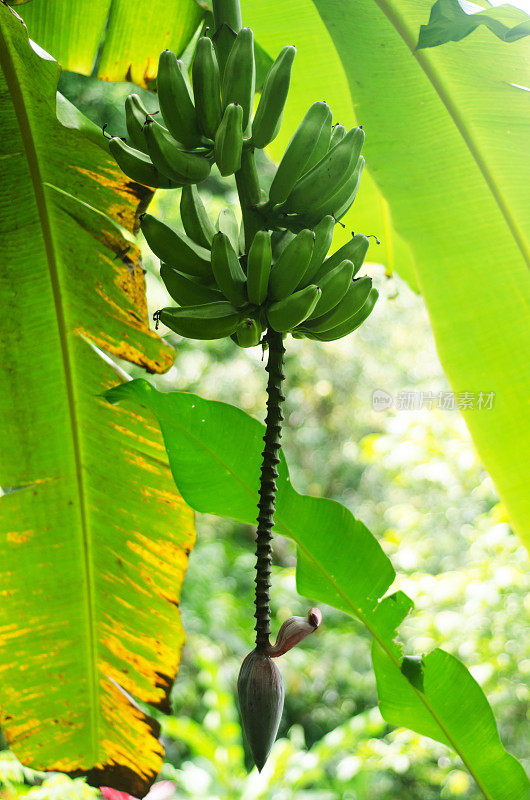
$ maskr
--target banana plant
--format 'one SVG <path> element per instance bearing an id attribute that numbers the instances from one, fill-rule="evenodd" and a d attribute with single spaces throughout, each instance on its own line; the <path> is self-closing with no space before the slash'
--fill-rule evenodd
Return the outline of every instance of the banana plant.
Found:
<path id="1" fill-rule="evenodd" d="M 178 606 L 180 590 L 194 534 L 192 514 L 173 487 L 160 437 L 141 414 L 113 413 L 100 395 L 115 382 L 115 372 L 95 351 L 100 349 L 157 373 L 169 368 L 175 354 L 148 328 L 144 275 L 132 232 L 138 205 L 147 203 L 151 191 L 123 179 L 99 130 L 56 92 L 59 64 L 32 47 L 24 23 L 6 4 L 0 4 L 0 110 L 2 121 L 1 165 L 5 182 L 0 198 L 0 235 L 3 256 L 1 334 L 4 351 L 0 367 L 2 432 L 0 534 L 0 723 L 4 739 L 26 766 L 88 775 L 93 782 L 117 786 L 140 796 L 161 768 L 163 749 L 158 739 L 159 725 L 132 702 L 130 696 L 165 708 L 184 639 Z"/>

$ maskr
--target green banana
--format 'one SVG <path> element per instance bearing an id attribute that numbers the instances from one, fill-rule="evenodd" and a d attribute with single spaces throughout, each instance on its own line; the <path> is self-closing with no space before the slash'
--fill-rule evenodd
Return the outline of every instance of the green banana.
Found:
<path id="1" fill-rule="evenodd" d="M 301 285 L 307 285 L 313 282 L 313 278 L 318 272 L 331 246 L 335 223 L 334 219 L 331 215 L 327 215 L 314 227 L 315 243 L 311 259 L 302 280 Z"/>
<path id="2" fill-rule="evenodd" d="M 247 256 L 247 289 L 249 301 L 258 306 L 265 302 L 267 296 L 269 279 L 271 269 L 272 257 L 271 233 L 265 230 L 261 230 L 256 232 Z"/>
<path id="3" fill-rule="evenodd" d="M 271 205 L 277 205 L 285 201 L 299 179 L 306 172 L 325 155 L 328 150 L 331 133 L 331 124 L 332 116 L 330 108 L 326 103 L 319 101 L 311 106 L 295 132 L 279 164 L 269 191 L 269 201 Z"/>
<path id="4" fill-rule="evenodd" d="M 354 265 L 354 277 L 361 268 L 369 246 L 369 241 L 367 237 L 362 234 L 357 234 L 322 263 L 321 268 L 315 273 L 314 280 L 317 281 L 345 259 L 352 261 Z"/>
<path id="5" fill-rule="evenodd" d="M 283 48 L 271 67 L 266 78 L 261 95 L 260 101 L 252 122 L 252 133 L 251 142 L 254 147 L 263 148 L 275 139 L 279 131 L 289 88 L 292 66 L 296 52 L 296 48 L 289 46 Z"/>
<path id="6" fill-rule="evenodd" d="M 334 308 L 318 318 L 306 321 L 303 326 L 304 332 L 308 331 L 315 334 L 320 334 L 329 330 L 341 324 L 350 318 L 362 307 L 369 295 L 372 285 L 372 280 L 368 277 L 364 277 L 351 283 L 342 299 L 337 304 Z"/>
<path id="7" fill-rule="evenodd" d="M 200 155 L 182 150 L 172 136 L 160 126 L 148 122 L 143 130 L 149 154 L 156 168 L 169 177 L 183 184 L 200 183 L 208 177 L 211 167 L 207 159 Z"/>
<path id="8" fill-rule="evenodd" d="M 137 149 L 147 153 L 147 148 L 144 133 L 144 128 L 148 120 L 166 130 L 168 130 L 158 122 L 153 114 L 147 111 L 140 98 L 137 94 L 134 93 L 127 96 L 125 103 L 126 123 L 128 134 L 133 146 Z"/>
<path id="9" fill-rule="evenodd" d="M 342 195 L 334 200 L 334 214 L 336 219 L 339 220 L 347 213 L 354 201 L 360 187 L 361 177 L 365 162 L 364 157 L 360 155 L 356 169 L 352 177 L 352 180 L 345 189 L 349 192 L 347 197 Z"/>
<path id="10" fill-rule="evenodd" d="M 229 104 L 224 111 L 223 117 L 216 133 L 214 150 L 215 154 L 215 159 L 221 175 L 225 177 L 234 173 L 240 169 L 241 165 L 241 158 L 243 143 L 243 110 L 241 106 L 237 104 Z"/>
<path id="11" fill-rule="evenodd" d="M 160 173 L 153 164 L 151 160 L 145 153 L 130 147 L 126 144 L 118 137 L 113 137 L 109 142 L 109 150 L 123 172 L 133 181 L 148 187 L 169 189 L 172 188 L 178 188 L 181 184 Z"/>
<path id="12" fill-rule="evenodd" d="M 212 275 L 210 251 L 198 245 L 186 236 L 174 230 L 150 214 L 144 214 L 141 221 L 141 229 L 153 253 L 162 261 L 184 274 L 200 277 L 208 277 Z"/>
<path id="13" fill-rule="evenodd" d="M 347 132 L 345 127 L 337 123 L 332 129 L 329 148 L 331 149 L 337 145 L 345 136 Z"/>
<path id="14" fill-rule="evenodd" d="M 235 306 L 239 308 L 248 304 L 248 300 L 246 292 L 246 278 L 236 253 L 232 246 L 228 237 L 223 232 L 217 232 L 213 238 L 212 245 L 212 255 L 211 266 L 217 285 L 226 298 Z"/>
<path id="15" fill-rule="evenodd" d="M 255 89 L 255 63 L 253 31 L 249 28 L 241 28 L 237 34 L 227 60 L 222 83 L 222 98 L 224 107 L 234 104 L 241 106 L 243 111 L 242 130 L 246 131 L 253 108 Z"/>
<path id="16" fill-rule="evenodd" d="M 322 296 L 308 319 L 312 319 L 323 315 L 335 307 L 345 295 L 352 281 L 354 267 L 351 261 L 345 260 L 328 273 L 322 277 L 318 284 L 322 291 Z"/>
<path id="17" fill-rule="evenodd" d="M 360 128 L 352 128 L 336 146 L 332 149 L 310 170 L 298 180 L 288 197 L 281 207 L 282 211 L 306 216 L 316 209 L 320 209 L 336 195 L 337 191 L 341 189 L 355 170 L 364 140 L 364 131 Z M 330 212 L 324 211 L 322 216 Z"/>
<path id="18" fill-rule="evenodd" d="M 368 317 L 371 313 L 379 296 L 376 289 L 372 288 L 364 304 L 357 312 L 344 322 L 331 329 L 324 332 L 315 337 L 324 342 L 332 341 L 343 337 L 351 333 L 359 327 Z M 311 335 L 309 338 L 313 338 Z"/>
<path id="19" fill-rule="evenodd" d="M 263 330 L 261 324 L 256 320 L 251 318 L 247 318 L 241 321 L 232 337 L 240 346 L 245 348 L 255 346 L 259 344 L 261 340 Z"/>
<path id="20" fill-rule="evenodd" d="M 272 267 L 269 279 L 268 295 L 271 300 L 280 300 L 290 295 L 300 282 L 310 262 L 315 242 L 315 235 L 312 230 L 304 229 L 288 244 Z"/>
<path id="21" fill-rule="evenodd" d="M 181 219 L 185 231 L 189 238 L 204 248 L 210 248 L 215 231 L 200 197 L 197 187 L 192 184 L 183 187 L 181 195 L 180 208 Z"/>
<path id="22" fill-rule="evenodd" d="M 217 222 L 217 230 L 225 234 L 228 238 L 236 254 L 239 253 L 239 225 L 234 212 L 230 207 L 225 207 L 221 209 Z"/>
<path id="23" fill-rule="evenodd" d="M 160 54 L 157 81 L 157 86 L 160 108 L 165 124 L 173 137 L 186 147 L 193 148 L 200 143 L 200 132 L 198 126 L 194 107 L 184 75 L 185 68 L 182 62 L 178 61 L 174 53 L 169 50 L 165 50 Z"/>
<path id="24" fill-rule="evenodd" d="M 200 127 L 205 136 L 213 140 L 222 117 L 222 110 L 220 90 L 220 77 L 219 68 L 212 41 L 208 36 L 201 36 L 198 41 L 192 68 L 193 86 L 196 114 Z"/>
<path id="25" fill-rule="evenodd" d="M 361 155 L 348 177 L 346 170 L 344 183 L 338 187 L 333 195 L 324 195 L 321 203 L 314 204 L 302 214 L 291 215 L 283 218 L 283 224 L 296 230 L 303 226 L 313 226 L 326 214 L 332 215 L 337 222 L 349 208 L 353 202 L 360 186 L 361 175 L 364 165 L 364 159 Z"/>
<path id="26" fill-rule="evenodd" d="M 222 338 L 233 334 L 237 328 L 242 316 L 231 304 L 225 301 L 221 301 L 201 305 L 189 306 L 176 308 L 172 307 L 165 308 L 159 311 L 156 316 L 165 325 L 178 334 L 185 337 L 202 340 Z"/>
<path id="27" fill-rule="evenodd" d="M 319 300 L 321 295 L 321 291 L 319 287 L 315 285 L 311 285 L 274 303 L 267 309 L 267 318 L 270 325 L 275 331 L 282 333 L 287 332 L 299 325 L 311 314 Z"/>
<path id="28" fill-rule="evenodd" d="M 191 278 L 179 272 L 166 264 L 161 264 L 160 275 L 171 298 L 181 306 L 198 305 L 224 300 L 223 295 L 218 291 L 202 284 L 198 283 Z"/>

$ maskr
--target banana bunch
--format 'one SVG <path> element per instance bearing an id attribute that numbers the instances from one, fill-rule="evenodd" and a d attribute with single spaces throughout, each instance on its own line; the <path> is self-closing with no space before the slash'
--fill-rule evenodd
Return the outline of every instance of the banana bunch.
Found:
<path id="1" fill-rule="evenodd" d="M 211 223 L 196 186 L 185 186 L 181 193 L 180 212 L 185 233 L 174 230 L 149 214 L 142 215 L 141 229 L 152 251 L 161 261 L 161 276 L 170 295 L 178 306 L 165 308 L 157 313 L 157 319 L 179 335 L 197 339 L 214 339 L 229 336 L 241 347 L 251 347 L 259 344 L 267 326 L 281 333 L 291 332 L 294 336 L 330 341 L 354 331 L 371 312 L 378 296 L 370 278 L 355 279 L 368 249 L 368 237 L 357 235 L 327 259 L 335 222 L 331 216 L 324 217 L 314 229 L 306 228 L 290 236 L 285 246 L 275 248 L 271 231 L 261 230 L 257 232 L 247 253 L 241 253 L 241 233 L 234 212 L 227 207 L 222 210 L 215 226 Z"/>
<path id="2" fill-rule="evenodd" d="M 251 122 L 255 91 L 255 61 L 253 32 L 243 27 L 235 37 L 222 77 L 212 41 L 208 36 L 199 37 L 192 67 L 193 90 L 190 88 L 188 76 L 184 66 L 171 51 L 165 50 L 160 55 L 157 82 L 158 97 L 163 124 L 149 114 L 136 94 L 129 95 L 125 103 L 128 143 L 117 137 L 110 138 L 110 151 L 124 173 L 134 181 L 153 188 L 176 188 L 199 183 L 208 177 L 212 163 L 216 163 L 222 176 L 230 175 L 240 170 L 243 147 L 265 147 L 275 138 L 279 130 L 287 95 L 295 52 L 295 47 L 285 47 L 269 70 L 254 118 Z"/>
<path id="3" fill-rule="evenodd" d="M 265 329 L 328 342 L 346 335 L 358 327 L 371 312 L 378 296 L 369 277 L 356 278 L 368 249 L 368 238 L 359 234 L 328 258 L 335 224 L 352 205 L 359 187 L 364 160 L 361 154 L 365 132 L 358 126 L 348 131 L 341 125 L 332 125 L 332 113 L 327 103 L 318 101 L 309 108 L 282 157 L 270 187 L 268 199 L 253 207 L 264 223 L 247 243 L 233 211 L 225 207 L 214 226 L 207 213 L 195 185 L 207 179 L 214 162 L 224 177 L 240 171 L 243 151 L 266 147 L 278 135 L 288 91 L 296 48 L 284 47 L 269 70 L 254 114 L 256 68 L 253 32 L 243 27 L 236 35 L 221 70 L 211 37 L 199 37 L 191 69 L 192 89 L 184 66 L 169 49 L 160 55 L 157 83 L 160 115 L 147 112 L 137 94 L 130 94 L 125 103 L 128 142 L 113 137 L 108 145 L 120 167 L 134 181 L 155 188 L 182 188 L 180 210 L 184 233 L 174 230 L 149 214 L 144 215 L 140 226 L 152 251 L 161 261 L 161 276 L 176 306 L 158 311 L 157 318 L 180 335 L 198 339 L 211 339 L 229 336 L 242 347 L 258 345 Z"/>
<path id="4" fill-rule="evenodd" d="M 277 227 L 295 231 L 318 224 L 325 216 L 330 215 L 337 221 L 341 219 L 353 203 L 359 188 L 364 162 L 361 152 L 365 137 L 362 127 L 355 127 L 348 131 L 341 125 L 332 126 L 332 114 L 326 103 L 318 101 L 311 106 L 293 136 L 279 164 L 269 191 L 269 200 L 265 207 L 273 222 Z"/>

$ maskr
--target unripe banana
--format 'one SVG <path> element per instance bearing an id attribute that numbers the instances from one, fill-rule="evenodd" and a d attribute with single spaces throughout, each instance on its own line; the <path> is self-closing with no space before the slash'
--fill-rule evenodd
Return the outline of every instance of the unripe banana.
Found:
<path id="1" fill-rule="evenodd" d="M 143 129 L 146 122 L 149 116 L 146 110 L 145 114 L 140 99 L 137 94 L 130 94 L 125 100 L 125 111 L 127 131 L 131 143 L 133 147 L 143 152 L 147 150 Z"/>
<path id="2" fill-rule="evenodd" d="M 237 308 L 243 307 L 249 303 L 246 292 L 246 276 L 242 269 L 237 256 L 227 236 L 219 231 L 214 237 L 212 243 L 212 255 L 211 266 L 217 285 L 226 298 Z"/>
<path id="3" fill-rule="evenodd" d="M 333 148 L 345 137 L 347 132 L 345 126 L 338 124 L 333 126 L 330 140 L 329 150 Z"/>
<path id="4" fill-rule="evenodd" d="M 198 39 L 192 69 L 194 94 L 196 114 L 200 128 L 205 136 L 213 140 L 222 117 L 222 112 L 219 68 L 212 41 L 209 37 L 203 36 Z"/>
<path id="5" fill-rule="evenodd" d="M 160 54 L 157 82 L 157 86 L 160 108 L 166 125 L 172 136 L 183 145 L 190 148 L 197 146 L 200 142 L 200 133 L 197 123 L 195 110 L 184 75 L 185 67 L 170 50 L 165 50 Z"/>
<path id="6" fill-rule="evenodd" d="M 282 207 L 282 211 L 307 216 L 311 214 L 314 209 L 319 209 L 335 195 L 351 176 L 357 164 L 364 140 L 364 131 L 360 128 L 352 128 L 336 146 L 332 149 L 310 170 L 298 180 Z"/>
<path id="7" fill-rule="evenodd" d="M 239 253 L 239 225 L 234 212 L 231 207 L 225 207 L 221 209 L 217 222 L 217 229 L 227 236 L 236 254 Z"/>
<path id="8" fill-rule="evenodd" d="M 243 109 L 242 130 L 246 131 L 253 108 L 255 88 L 255 63 L 253 31 L 249 28 L 242 28 L 238 33 L 229 54 L 224 72 L 222 86 L 222 98 L 225 109 L 231 104 L 238 104 Z"/>
<path id="9" fill-rule="evenodd" d="M 151 250 L 159 259 L 180 272 L 189 275 L 200 277 L 211 277 L 212 275 L 210 251 L 198 245 L 186 236 L 174 230 L 150 214 L 144 214 L 141 223 L 141 229 Z"/>
<path id="10" fill-rule="evenodd" d="M 369 246 L 369 241 L 367 237 L 362 234 L 357 234 L 322 263 L 321 267 L 315 274 L 315 280 L 317 281 L 345 259 L 352 261 L 354 265 L 354 277 L 361 268 Z"/>
<path id="11" fill-rule="evenodd" d="M 351 333 L 359 327 L 368 317 L 371 313 L 379 296 L 376 289 L 372 288 L 363 306 L 354 314 L 343 323 L 318 335 L 318 339 L 325 342 L 337 340 Z"/>
<path id="12" fill-rule="evenodd" d="M 300 232 L 286 247 L 272 267 L 269 279 L 268 297 L 272 300 L 280 300 L 290 295 L 299 284 L 310 262 L 314 246 L 315 236 L 313 230 L 305 229 Z"/>
<path id="13" fill-rule="evenodd" d="M 332 113 L 327 103 L 319 101 L 312 105 L 295 132 L 279 164 L 269 191 L 269 201 L 273 206 L 284 202 L 302 175 L 306 172 L 326 154 L 330 142 Z"/>
<path id="14" fill-rule="evenodd" d="M 230 104 L 225 109 L 222 120 L 217 130 L 215 138 L 215 159 L 221 175 L 225 177 L 234 173 L 240 169 L 241 165 L 241 158 L 243 143 L 243 110 L 241 106 L 236 104 Z"/>
<path id="15" fill-rule="evenodd" d="M 351 261 L 345 260 L 320 279 L 318 284 L 322 291 L 322 295 L 314 310 L 308 319 L 320 317 L 335 307 L 345 295 L 352 281 L 354 267 Z"/>
<path id="16" fill-rule="evenodd" d="M 197 187 L 194 185 L 188 185 L 183 187 L 181 195 L 180 208 L 181 219 L 185 231 L 189 238 L 201 246 L 209 249 L 214 235 L 215 231 L 200 197 Z"/>
<path id="17" fill-rule="evenodd" d="M 287 297 L 272 304 L 267 311 L 267 318 L 269 323 L 274 330 L 281 333 L 287 332 L 299 325 L 310 316 L 321 296 L 321 291 L 319 287 L 315 285 L 311 285 L 292 294 Z"/>
<path id="18" fill-rule="evenodd" d="M 300 286 L 307 285 L 313 282 L 313 278 L 318 272 L 331 246 L 335 223 L 334 219 L 331 215 L 327 215 L 314 227 L 315 242 L 311 259 L 306 271 L 303 276 Z"/>
<path id="19" fill-rule="evenodd" d="M 190 277 L 179 272 L 166 264 L 161 264 L 160 275 L 172 299 L 181 306 L 199 305 L 224 300 L 223 295 L 218 291 L 203 284 L 198 283 Z"/>
<path id="20" fill-rule="evenodd" d="M 247 286 L 248 298 L 251 303 L 259 306 L 264 303 L 267 297 L 269 278 L 271 270 L 272 258 L 271 235 L 269 231 L 262 230 L 256 232 L 247 256 Z"/>
<path id="21" fill-rule="evenodd" d="M 148 123 L 143 130 L 149 154 L 156 168 L 170 178 L 183 184 L 199 183 L 206 179 L 210 172 L 210 164 L 207 159 L 202 156 L 183 151 L 172 136 L 160 126 Z"/>
<path id="22" fill-rule="evenodd" d="M 239 346 L 244 348 L 256 346 L 260 343 L 263 331 L 261 324 L 257 320 L 250 318 L 246 318 L 240 322 L 233 337 Z"/>
<path id="23" fill-rule="evenodd" d="M 347 196 L 343 195 L 335 199 L 333 205 L 333 213 L 336 219 L 339 220 L 347 213 L 354 201 L 360 187 L 361 177 L 365 162 L 364 157 L 360 155 L 357 166 L 351 181 L 346 188 L 349 192 Z"/>
<path id="24" fill-rule="evenodd" d="M 288 46 L 282 50 L 270 69 L 266 78 L 257 110 L 252 121 L 252 135 L 251 142 L 254 147 L 263 148 L 275 139 L 279 131 L 289 88 L 292 66 L 296 52 L 296 48 Z"/>
<path id="25" fill-rule="evenodd" d="M 241 319 L 241 314 L 229 303 L 224 301 L 206 304 L 176 308 L 171 307 L 163 309 L 157 313 L 157 318 L 165 325 L 178 334 L 189 338 L 203 340 L 223 338 L 234 333 Z"/>
<path id="26" fill-rule="evenodd" d="M 261 772 L 275 740 L 282 714 L 285 690 L 280 673 L 272 659 L 264 653 L 254 650 L 244 659 L 238 678 L 238 693 L 241 716 L 244 728 L 256 766 Z"/>
<path id="27" fill-rule="evenodd" d="M 160 173 L 153 164 L 151 160 L 147 155 L 140 151 L 130 147 L 117 137 L 113 137 L 109 142 L 109 150 L 123 172 L 133 181 L 148 187 L 169 189 L 172 188 L 178 188 L 181 184 Z"/>
<path id="28" fill-rule="evenodd" d="M 303 214 L 295 214 L 282 217 L 282 223 L 295 230 L 300 229 L 300 226 L 313 226 L 325 215 L 332 215 L 336 222 L 343 216 L 353 203 L 360 186 L 361 176 L 364 165 L 364 159 L 361 155 L 351 171 L 347 169 L 344 174 L 344 183 L 338 185 L 335 192 L 330 195 L 324 194 L 321 202 L 308 207 Z"/>
<path id="29" fill-rule="evenodd" d="M 368 297 L 372 286 L 372 280 L 368 277 L 364 277 L 351 283 L 341 301 L 331 310 L 316 319 L 306 320 L 302 326 L 303 330 L 319 335 L 341 324 L 349 319 L 362 308 Z"/>

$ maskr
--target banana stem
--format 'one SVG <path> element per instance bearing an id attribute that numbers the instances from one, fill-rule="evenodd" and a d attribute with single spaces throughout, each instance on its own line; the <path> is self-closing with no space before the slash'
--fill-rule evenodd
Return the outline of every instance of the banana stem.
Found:
<path id="1" fill-rule="evenodd" d="M 284 344 L 283 335 L 269 328 L 265 336 L 269 349 L 268 363 L 265 369 L 268 373 L 266 431 L 264 437 L 265 446 L 262 455 L 261 477 L 260 481 L 256 541 L 256 594 L 255 598 L 256 636 L 256 650 L 265 652 L 269 646 L 270 626 L 270 580 L 272 557 L 271 545 L 276 495 L 281 431 L 281 425 L 283 418 L 281 405 L 284 398 L 282 394 Z"/>
<path id="2" fill-rule="evenodd" d="M 255 210 L 255 208 L 261 200 L 261 192 L 258 174 L 255 161 L 255 155 L 253 149 L 244 147 L 241 162 L 241 167 L 235 174 L 236 184 L 238 192 L 242 213 L 245 238 L 245 252 L 248 252 L 250 246 L 257 231 L 263 227 L 263 220 Z"/>
<path id="3" fill-rule="evenodd" d="M 241 10 L 239 0 L 213 0 L 213 9 L 214 21 L 216 30 L 220 28 L 223 24 L 227 25 L 236 33 L 240 30 L 242 26 Z"/>

